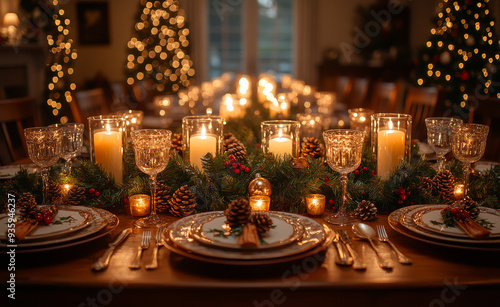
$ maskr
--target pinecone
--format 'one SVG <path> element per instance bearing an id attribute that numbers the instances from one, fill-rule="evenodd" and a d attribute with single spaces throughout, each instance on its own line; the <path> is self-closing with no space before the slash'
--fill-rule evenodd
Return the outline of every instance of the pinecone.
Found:
<path id="1" fill-rule="evenodd" d="M 308 158 L 306 157 L 310 157 L 313 159 L 317 159 L 323 157 L 323 150 L 320 143 L 319 139 L 315 139 L 314 137 L 304 137 L 303 140 L 301 151 L 301 157 Z"/>
<path id="2" fill-rule="evenodd" d="M 49 183 L 47 194 L 49 194 L 47 196 L 49 200 L 54 201 L 62 197 L 63 193 L 62 194 L 62 189 L 60 184 L 52 180 Z"/>
<path id="3" fill-rule="evenodd" d="M 32 194 L 28 192 L 25 192 L 20 195 L 16 202 L 16 206 L 18 207 L 19 211 L 24 218 L 34 218 L 33 214 L 31 213 L 35 213 L 37 206 L 36 200 Z"/>
<path id="4" fill-rule="evenodd" d="M 273 222 L 272 220 L 267 214 L 263 213 L 253 213 L 250 218 L 250 222 L 254 224 L 256 227 L 259 234 L 260 235 L 262 235 L 271 229 Z"/>
<path id="5" fill-rule="evenodd" d="M 160 213 L 168 213 L 169 207 L 169 201 L 171 198 L 170 192 L 171 190 L 169 187 L 162 183 L 159 183 L 156 188 L 155 203 L 156 201 L 156 210 Z"/>
<path id="6" fill-rule="evenodd" d="M 251 207 L 248 200 L 242 198 L 238 198 L 230 203 L 228 207 L 225 211 L 226 221 L 231 227 L 236 227 L 242 224 L 247 223 L 251 215 Z"/>
<path id="7" fill-rule="evenodd" d="M 420 177 L 421 182 L 423 189 L 427 191 L 432 192 L 433 186 L 433 180 L 431 178 L 427 177 Z"/>
<path id="8" fill-rule="evenodd" d="M 224 134 L 224 141 L 223 143 L 224 151 L 228 153 L 228 155 L 233 155 L 237 161 L 241 162 L 245 160 L 247 152 L 245 147 L 242 142 L 237 139 L 232 133 L 226 133 L 228 134 Z"/>
<path id="9" fill-rule="evenodd" d="M 183 185 L 179 189 L 175 191 L 171 198 L 168 200 L 169 212 L 171 214 L 174 216 L 182 217 L 194 214 L 196 205 L 196 198 L 193 192 L 189 189 L 187 185 Z"/>
<path id="10" fill-rule="evenodd" d="M 470 218 L 475 219 L 477 218 L 480 212 L 478 203 L 468 196 L 465 197 L 465 198 L 459 201 L 459 209 L 460 209 L 469 213 Z"/>
<path id="11" fill-rule="evenodd" d="M 297 158 L 293 158 L 292 161 L 292 167 L 294 170 L 295 171 L 299 173 L 309 166 L 309 163 L 307 159 L 303 157 L 299 157 Z"/>
<path id="12" fill-rule="evenodd" d="M 181 133 L 177 133 L 179 134 L 173 134 L 171 141 L 171 154 L 175 153 L 174 152 L 174 151 L 177 152 L 182 158 L 183 152 L 183 138 Z"/>
<path id="13" fill-rule="evenodd" d="M 372 220 L 376 217 L 377 213 L 377 209 L 374 204 L 366 200 L 363 200 L 363 201 L 359 203 L 357 208 L 355 209 L 354 213 L 356 217 L 363 221 L 367 221 Z"/>
<path id="14" fill-rule="evenodd" d="M 86 197 L 86 192 L 84 188 L 76 186 L 73 186 L 68 192 L 64 200 L 65 204 L 75 206 L 79 205 L 85 201 Z"/>
<path id="15" fill-rule="evenodd" d="M 432 191 L 436 196 L 440 195 L 444 201 L 450 201 L 454 199 L 454 188 L 455 182 L 453 174 L 449 170 L 445 170 L 438 173 L 434 176 L 432 183 L 433 183 L 433 187 Z"/>

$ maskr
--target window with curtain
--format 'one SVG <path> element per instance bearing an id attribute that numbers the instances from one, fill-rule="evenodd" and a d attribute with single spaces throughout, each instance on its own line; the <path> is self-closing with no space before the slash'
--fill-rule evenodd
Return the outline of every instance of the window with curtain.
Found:
<path id="1" fill-rule="evenodd" d="M 259 73 L 270 72 L 277 74 L 291 74 L 293 70 L 293 61 L 292 57 L 293 43 L 292 37 L 293 23 L 293 10 L 294 0 L 255 0 L 252 6 L 251 1 L 221 0 L 210 0 L 208 4 L 208 56 L 209 78 L 219 77 L 224 72 L 247 73 L 251 70 Z M 257 59 L 254 64 L 251 59 Z"/>

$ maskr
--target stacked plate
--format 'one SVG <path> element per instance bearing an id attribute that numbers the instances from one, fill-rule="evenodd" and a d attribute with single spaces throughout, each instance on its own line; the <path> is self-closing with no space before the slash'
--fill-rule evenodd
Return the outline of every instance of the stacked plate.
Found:
<path id="1" fill-rule="evenodd" d="M 236 235 L 230 235 L 225 228 L 225 217 L 222 211 L 197 214 L 183 218 L 171 224 L 163 234 L 166 242 L 166 247 L 172 251 L 183 256 L 202 261 L 221 264 L 238 265 L 257 265 L 287 262 L 307 257 L 326 249 L 325 230 L 322 225 L 307 217 L 295 214 L 282 212 L 267 212 L 273 221 L 273 226 L 261 239 L 261 244 L 255 248 L 246 248 L 238 245 Z"/>
<path id="2" fill-rule="evenodd" d="M 0 250 L 16 247 L 16 253 L 45 251 L 58 249 L 81 244 L 94 240 L 103 236 L 112 231 L 118 225 L 119 221 L 117 216 L 103 209 L 79 206 L 61 206 L 57 214 L 50 225 L 41 224 L 20 242 L 16 243 L 12 243 L 8 240 L 7 231 L 9 226 L 7 214 L 0 214 Z"/>
<path id="3" fill-rule="evenodd" d="M 491 234 L 489 238 L 480 240 L 470 238 L 463 230 L 458 227 L 448 227 L 444 224 L 441 215 L 441 211 L 448 205 L 416 205 L 397 209 L 389 215 L 389 223 L 393 229 L 405 235 L 424 242 L 450 247 L 477 250 L 500 251 L 500 211 L 493 209 L 484 207 L 480 207 L 480 212 L 477 220 L 484 224 L 490 230 Z"/>

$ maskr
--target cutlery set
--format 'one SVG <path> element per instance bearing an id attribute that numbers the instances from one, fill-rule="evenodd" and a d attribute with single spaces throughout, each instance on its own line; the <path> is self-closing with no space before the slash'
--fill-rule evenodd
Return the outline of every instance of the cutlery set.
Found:
<path id="1" fill-rule="evenodd" d="M 108 246 L 108 248 L 102 256 L 96 261 L 92 267 L 93 271 L 100 271 L 105 269 L 109 266 L 110 259 L 116 249 L 128 236 L 132 232 L 132 228 L 127 228 L 115 237 Z M 137 248 L 137 253 L 132 261 L 129 266 L 130 269 L 137 269 L 141 268 L 141 259 L 143 252 L 149 248 L 151 244 L 151 231 L 147 230 L 142 232 L 142 238 Z M 164 229 L 163 227 L 159 227 L 156 232 L 155 243 L 153 253 L 153 258 L 151 263 L 146 265 L 145 268 L 149 270 L 158 268 L 158 256 L 159 248 L 165 244 L 161 236 Z"/>
<path id="2" fill-rule="evenodd" d="M 377 232 L 369 225 L 363 223 L 359 223 L 352 226 L 353 232 L 357 238 L 369 241 L 369 242 L 377 257 L 378 263 L 381 268 L 388 269 L 392 269 L 393 265 L 390 259 L 384 258 L 377 247 L 372 240 L 377 239 L 381 242 L 388 243 L 396 254 L 400 264 L 412 264 L 412 260 L 401 253 L 389 239 L 386 231 L 384 225 L 377 225 Z M 356 270 L 364 270 L 368 267 L 363 260 L 352 247 L 351 239 L 346 230 L 330 230 L 331 241 L 335 244 L 337 251 L 337 255 L 336 262 L 338 265 L 349 266 Z"/>

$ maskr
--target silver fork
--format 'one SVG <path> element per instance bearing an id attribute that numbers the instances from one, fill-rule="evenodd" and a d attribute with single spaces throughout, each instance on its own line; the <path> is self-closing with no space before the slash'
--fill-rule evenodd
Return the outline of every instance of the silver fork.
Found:
<path id="1" fill-rule="evenodd" d="M 155 247 L 153 253 L 153 259 L 151 263 L 145 266 L 146 269 L 156 269 L 158 266 L 158 252 L 160 247 L 164 245 L 164 242 L 161 237 L 164 229 L 163 227 L 159 227 L 156 233 L 156 242 Z"/>
<path id="2" fill-rule="evenodd" d="M 399 263 L 406 264 L 412 264 L 412 260 L 401 253 L 396 247 L 388 238 L 388 236 L 384 226 L 382 225 L 377 225 L 377 229 L 378 237 L 379 241 L 383 242 L 387 242 L 394 250 L 395 251 L 398 258 Z"/>
<path id="3" fill-rule="evenodd" d="M 149 248 L 151 237 L 151 231 L 143 231 L 142 235 L 142 239 L 141 242 L 138 247 L 138 251 L 137 254 L 135 258 L 130 265 L 129 268 L 134 269 L 139 269 L 141 266 L 140 261 L 142 254 L 143 250 L 145 250 Z"/>

